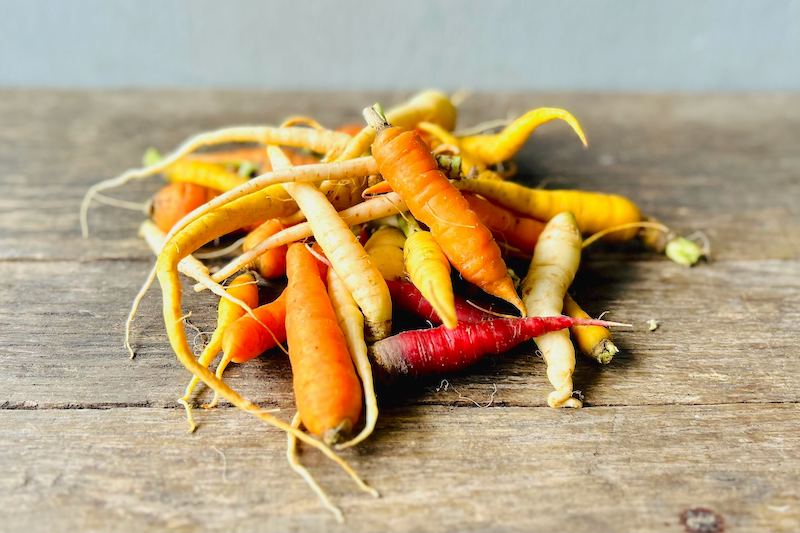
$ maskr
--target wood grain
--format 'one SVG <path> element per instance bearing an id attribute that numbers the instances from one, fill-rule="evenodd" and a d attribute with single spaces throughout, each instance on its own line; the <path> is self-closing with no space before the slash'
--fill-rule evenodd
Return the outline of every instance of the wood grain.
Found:
<path id="1" fill-rule="evenodd" d="M 169 352 L 161 323 L 157 288 L 147 298 L 134 328 L 138 359 L 128 361 L 121 346 L 121 327 L 130 301 L 152 260 L 134 234 L 142 215 L 97 205 L 92 211 L 93 238 L 80 240 L 76 209 L 87 186 L 137 163 L 146 146 L 167 149 L 198 130 L 244 123 L 275 123 L 289 113 L 304 112 L 329 125 L 357 121 L 364 103 L 398 101 L 402 94 L 317 94 L 151 91 L 92 92 L 0 90 L 0 513 L 2 531 L 157 531 L 170 530 L 255 531 L 379 530 L 396 531 L 683 531 L 678 516 L 687 509 L 706 506 L 721 516 L 730 531 L 796 531 L 800 528 L 798 392 L 793 379 L 800 374 L 800 307 L 800 158 L 795 139 L 800 127 L 800 94 L 720 95 L 485 94 L 472 96 L 462 107 L 460 124 L 468 125 L 542 105 L 566 107 L 582 120 L 592 145 L 585 152 L 564 125 L 550 125 L 537 132 L 519 156 L 522 182 L 612 191 L 631 196 L 648 213 L 681 230 L 702 230 L 712 239 L 714 262 L 689 270 L 631 246 L 588 250 L 573 292 L 594 315 L 609 309 L 612 319 L 634 322 L 636 329 L 615 336 L 623 351 L 608 368 L 580 360 L 575 383 L 586 394 L 586 408 L 576 413 L 543 407 L 547 386 L 542 364 L 529 345 L 459 375 L 381 389 L 382 416 L 373 439 L 346 455 L 384 495 L 379 501 L 357 493 L 336 468 L 311 452 L 303 457 L 348 515 L 348 524 L 338 527 L 284 463 L 284 437 L 227 406 L 197 415 L 201 430 L 187 436 L 175 401 L 188 377 Z M 288 363 L 279 353 L 229 370 L 230 383 L 261 404 L 293 413 Z M 192 324 L 203 331 L 213 327 L 212 298 L 187 292 Z M 145 180 L 113 193 L 131 201 L 144 201 L 159 185 L 158 180 Z M 643 322 L 658 319 L 661 328 L 650 333 Z"/>

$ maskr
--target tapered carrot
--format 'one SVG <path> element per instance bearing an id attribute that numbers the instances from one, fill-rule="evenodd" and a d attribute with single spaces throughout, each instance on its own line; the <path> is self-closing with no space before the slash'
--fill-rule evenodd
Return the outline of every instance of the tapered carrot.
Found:
<path id="1" fill-rule="evenodd" d="M 581 237 L 573 214 L 564 212 L 553 217 L 547 224 L 535 249 L 528 273 L 522 283 L 522 295 L 530 313 L 539 316 L 561 316 L 564 297 L 569 286 L 572 282 L 579 266 L 581 250 Z M 573 382 L 572 377 L 575 366 L 575 354 L 567 329 L 538 336 L 534 338 L 547 365 L 547 376 L 555 390 L 548 395 L 548 404 L 552 407 L 582 407 L 582 401 L 573 397 Z"/>
<path id="2" fill-rule="evenodd" d="M 258 356 L 286 340 L 285 322 L 286 310 L 286 294 L 284 290 L 276 299 L 253 310 L 258 321 L 248 315 L 244 315 L 228 326 L 225 331 L 222 340 L 222 349 L 226 358 L 236 363 L 244 363 Z"/>
<path id="3" fill-rule="evenodd" d="M 158 228 L 165 232 L 169 231 L 176 222 L 193 210 L 216 196 L 217 192 L 202 186 L 184 182 L 169 183 L 160 189 L 153 197 L 149 210 L 151 218 Z"/>
<path id="4" fill-rule="evenodd" d="M 455 307 L 454 294 L 450 273 L 450 263 L 442 250 L 430 232 L 422 230 L 413 218 L 407 217 L 400 223 L 407 235 L 403 253 L 404 257 L 405 269 L 411 282 L 418 288 L 427 301 L 431 303 L 437 315 L 445 326 L 452 329 L 456 326 L 458 321 Z"/>
<path id="5" fill-rule="evenodd" d="M 492 232 L 499 240 L 518 250 L 525 255 L 531 255 L 541 233 L 545 226 L 543 222 L 530 218 L 517 215 L 508 210 L 493 204 L 484 198 L 473 194 L 463 194 L 470 206 L 480 219 Z"/>
<path id="6" fill-rule="evenodd" d="M 287 306 L 286 327 L 296 403 L 303 424 L 311 434 L 321 437 L 326 443 L 336 443 L 350 433 L 360 419 L 362 404 L 361 387 L 352 362 L 344 335 L 341 330 L 331 303 L 313 257 L 304 245 L 297 243 L 290 246 L 287 255 Z"/>
<path id="7" fill-rule="evenodd" d="M 429 227 L 433 236 L 453 266 L 460 272 L 464 279 L 476 285 L 488 293 L 508 301 L 525 316 L 525 307 L 516 292 L 498 247 L 489 230 L 480 221 L 458 190 L 451 185 L 448 179 L 439 169 L 435 159 L 417 133 L 388 125 L 374 109 L 365 109 L 365 119 L 379 131 L 372 146 L 373 155 L 382 176 L 403 199 L 414 217 Z"/>
<path id="8" fill-rule="evenodd" d="M 539 108 L 529 111 L 504 128 L 501 132 L 494 134 L 483 134 L 465 137 L 460 140 L 461 146 L 470 153 L 474 154 L 487 164 L 496 164 L 512 158 L 537 127 L 553 120 L 564 120 L 578 136 L 583 144 L 587 145 L 586 137 L 578 121 L 572 114 L 565 110 L 557 108 Z"/>
<path id="9" fill-rule="evenodd" d="M 223 335 L 229 325 L 244 315 L 244 310 L 240 307 L 225 299 L 221 299 L 218 306 L 217 325 L 212 335 L 204 349 L 198 358 L 198 363 L 206 367 L 216 358 L 222 347 Z M 234 279 L 228 287 L 227 292 L 233 296 L 245 302 L 248 306 L 253 307 L 258 306 L 258 289 L 255 284 L 255 279 L 251 273 L 241 275 Z M 194 431 L 196 427 L 192 414 L 190 400 L 194 390 L 200 381 L 197 377 L 193 376 L 186 388 L 184 395 L 178 400 L 185 408 L 190 433 Z"/>

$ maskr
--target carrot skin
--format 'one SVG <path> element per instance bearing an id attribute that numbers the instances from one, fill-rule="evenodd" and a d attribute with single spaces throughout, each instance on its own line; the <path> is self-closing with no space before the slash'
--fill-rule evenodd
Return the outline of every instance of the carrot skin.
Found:
<path id="1" fill-rule="evenodd" d="M 418 377 L 431 374 L 458 371 L 474 364 L 487 355 L 504 353 L 523 342 L 547 333 L 564 329 L 576 325 L 600 325 L 602 321 L 583 321 L 563 316 L 484 320 L 476 323 L 461 322 L 454 330 L 441 326 L 432 329 L 406 331 L 377 342 L 371 347 L 371 354 L 378 365 L 389 375 Z"/>
<path id="2" fill-rule="evenodd" d="M 169 232 L 173 225 L 193 210 L 217 196 L 217 192 L 203 186 L 185 182 L 173 182 L 160 189 L 153 197 L 150 209 L 150 215 L 153 221 L 162 232 Z"/>
<path id="3" fill-rule="evenodd" d="M 394 304 L 399 308 L 410 312 L 437 325 L 441 324 L 441 320 L 431 304 L 424 297 L 418 289 L 410 282 L 395 280 L 386 280 Z M 456 295 L 455 300 L 456 315 L 458 322 L 478 322 L 492 318 L 492 316 L 470 305 L 464 300 Z"/>

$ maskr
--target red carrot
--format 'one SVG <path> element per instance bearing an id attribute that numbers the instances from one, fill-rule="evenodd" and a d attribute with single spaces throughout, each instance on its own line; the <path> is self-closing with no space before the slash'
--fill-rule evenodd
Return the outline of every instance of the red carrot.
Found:
<path id="1" fill-rule="evenodd" d="M 460 322 L 454 330 L 441 326 L 432 329 L 407 331 L 379 341 L 372 346 L 371 351 L 374 360 L 389 375 L 423 376 L 428 374 L 457 371 L 475 363 L 486 355 L 503 353 L 525 341 L 547 333 L 578 325 L 584 326 L 593 325 L 607 326 L 621 324 L 598 320 L 573 319 L 566 316 L 552 316 L 486 320 L 478 323 Z"/>
<path id="2" fill-rule="evenodd" d="M 391 295 L 392 301 L 397 307 L 438 325 L 442 323 L 432 306 L 423 296 L 419 290 L 410 282 L 395 280 L 386 280 Z M 471 305 L 463 299 L 456 296 L 455 301 L 456 314 L 458 322 L 478 322 L 492 318 L 492 316 Z"/>

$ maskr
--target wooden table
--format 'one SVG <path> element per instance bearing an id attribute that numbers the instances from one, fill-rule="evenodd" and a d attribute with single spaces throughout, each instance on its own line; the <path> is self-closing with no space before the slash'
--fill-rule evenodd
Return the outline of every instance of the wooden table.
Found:
<path id="1" fill-rule="evenodd" d="M 542 105 L 567 107 L 582 120 L 592 145 L 585 152 L 564 124 L 543 127 L 519 154 L 522 178 L 529 183 L 620 192 L 636 200 L 646 212 L 681 230 L 702 229 L 713 242 L 713 262 L 688 269 L 631 246 L 588 251 L 574 293 L 594 314 L 610 309 L 612 318 L 635 322 L 636 330 L 616 335 L 622 351 L 607 368 L 580 359 L 575 385 L 587 396 L 584 410 L 552 410 L 543 403 L 548 389 L 543 364 L 530 346 L 462 375 L 424 383 L 387 401 L 374 437 L 346 456 L 383 495 L 378 501 L 356 491 L 345 475 L 316 453 L 304 453 L 304 460 L 347 515 L 347 524 L 338 526 L 286 464 L 284 435 L 227 406 L 196 414 L 202 425 L 194 435 L 186 434 L 183 409 L 175 403 L 188 377 L 165 343 L 157 289 L 147 297 L 134 330 L 139 357 L 129 361 L 122 347 L 122 324 L 132 298 L 150 266 L 151 256 L 134 234 L 143 215 L 96 205 L 91 211 L 92 238 L 79 238 L 77 208 L 87 186 L 137 163 L 146 146 L 168 149 L 195 131 L 239 123 L 274 123 L 290 113 L 306 113 L 329 125 L 359 120 L 358 109 L 377 98 L 390 104 L 398 94 L 281 94 L 226 92 L 76 92 L 0 91 L 0 256 L 2 272 L 0 299 L 0 530 L 7 531 L 443 531 L 684 531 L 680 516 L 693 508 L 689 525 L 705 521 L 732 531 L 800 531 L 800 386 L 800 305 L 800 95 L 655 95 L 533 94 L 472 96 L 463 106 L 463 126 Z M 288 363 L 277 355 L 229 370 L 229 382 L 266 406 L 280 407 L 287 419 L 293 411 Z M 191 295 L 192 323 L 207 330 L 213 323 L 212 298 Z M 117 191 L 116 196 L 141 202 L 160 185 L 151 179 Z M 647 319 L 658 319 L 661 327 L 649 333 Z"/>

